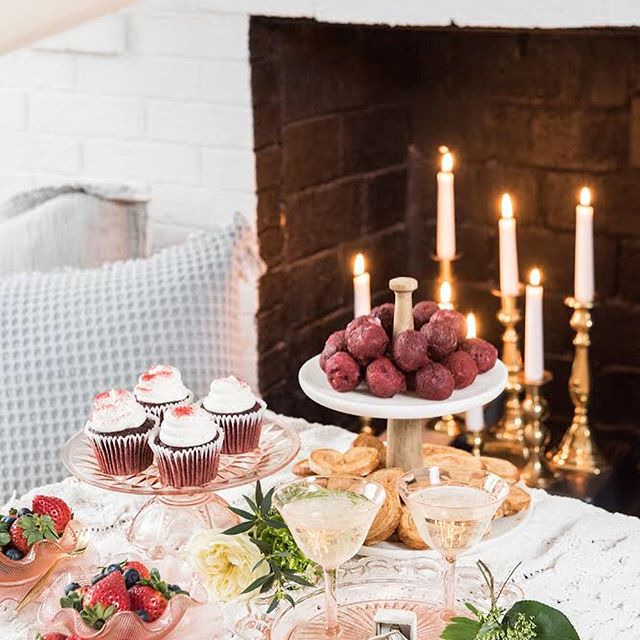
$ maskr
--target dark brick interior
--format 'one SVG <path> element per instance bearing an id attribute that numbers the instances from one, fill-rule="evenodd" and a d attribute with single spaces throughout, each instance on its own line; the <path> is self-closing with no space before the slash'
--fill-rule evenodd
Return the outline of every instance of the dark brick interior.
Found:
<path id="1" fill-rule="evenodd" d="M 595 193 L 598 308 L 595 313 L 592 356 L 595 383 L 592 410 L 601 444 L 610 457 L 624 458 L 628 470 L 638 464 L 634 451 L 640 450 L 640 207 L 640 40 L 634 31 L 541 32 L 404 29 L 328 25 L 311 22 L 253 18 L 250 26 L 261 253 L 269 268 L 260 285 L 259 339 L 261 388 L 269 404 L 277 411 L 345 424 L 347 418 L 323 410 L 301 396 L 295 375 L 302 361 L 321 350 L 324 338 L 352 315 L 350 263 L 356 250 L 363 250 L 370 259 L 376 301 L 387 300 L 386 283 L 392 275 L 409 274 L 419 278 L 424 295 L 431 297 L 436 267 L 429 259 L 435 243 L 435 178 L 438 144 L 448 144 L 456 153 L 457 240 L 463 256 L 456 268 L 460 308 L 478 312 L 482 334 L 498 343 L 497 302 L 488 292 L 497 279 L 497 223 L 499 194 L 508 189 L 515 198 L 522 275 L 535 263 L 543 267 L 546 287 L 545 316 L 547 363 L 556 378 L 547 390 L 556 438 L 568 422 L 572 410 L 566 387 L 572 355 L 572 336 L 562 299 L 573 290 L 574 209 L 580 185 L 591 184 Z"/>

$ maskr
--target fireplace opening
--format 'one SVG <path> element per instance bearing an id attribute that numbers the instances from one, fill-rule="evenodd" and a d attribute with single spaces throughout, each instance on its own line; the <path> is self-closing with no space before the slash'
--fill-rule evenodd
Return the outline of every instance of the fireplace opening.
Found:
<path id="1" fill-rule="evenodd" d="M 497 224 L 501 192 L 512 193 L 517 217 L 521 275 L 542 264 L 545 275 L 545 358 L 554 378 L 547 392 L 554 438 L 566 430 L 573 408 L 566 388 L 573 354 L 569 313 L 562 300 L 573 291 L 574 214 L 577 194 L 583 183 L 592 186 L 596 204 L 595 245 L 597 305 L 592 343 L 593 391 L 592 412 L 600 444 L 610 459 L 626 458 L 620 468 L 630 470 L 637 464 L 640 400 L 640 344 L 633 338 L 640 321 L 640 41 L 633 30 L 595 30 L 554 32 L 370 27 L 253 17 L 250 30 L 260 250 L 268 269 L 261 281 L 258 319 L 260 388 L 274 410 L 344 425 L 352 419 L 328 411 L 307 400 L 297 386 L 297 369 L 309 357 L 319 352 L 327 335 L 352 318 L 352 260 L 359 250 L 368 257 L 374 304 L 392 300 L 386 284 L 391 276 L 403 274 L 418 278 L 421 297 L 433 298 L 437 266 L 429 259 L 435 248 L 435 181 L 439 145 L 446 144 L 455 151 L 457 240 L 461 257 L 455 265 L 460 309 L 477 313 L 480 335 L 500 345 L 500 326 L 495 317 L 499 302 L 489 293 L 498 281 Z"/>

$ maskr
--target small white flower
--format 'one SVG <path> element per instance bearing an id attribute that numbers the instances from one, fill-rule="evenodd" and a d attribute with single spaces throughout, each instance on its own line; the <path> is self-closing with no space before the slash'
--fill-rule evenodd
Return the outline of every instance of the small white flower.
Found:
<path id="1" fill-rule="evenodd" d="M 187 545 L 184 556 L 192 566 L 199 571 L 212 598 L 224 602 L 251 597 L 254 593 L 246 594 L 241 593 L 255 580 L 269 572 L 267 562 L 261 563 L 254 571 L 253 568 L 263 556 L 246 534 L 230 536 L 212 530 L 204 529 L 195 533 Z"/>

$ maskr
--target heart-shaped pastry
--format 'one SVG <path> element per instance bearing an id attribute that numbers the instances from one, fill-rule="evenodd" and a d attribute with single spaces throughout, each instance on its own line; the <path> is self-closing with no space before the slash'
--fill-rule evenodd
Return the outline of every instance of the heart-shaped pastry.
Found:
<path id="1" fill-rule="evenodd" d="M 514 484 L 518 482 L 520 478 L 520 470 L 513 464 L 507 460 L 498 458 L 481 456 L 479 459 L 481 462 L 484 469 L 489 472 L 493 473 Z"/>
<path id="2" fill-rule="evenodd" d="M 450 454 L 467 457 L 471 457 L 472 454 L 464 450 L 455 448 L 451 446 L 428 443 L 424 443 L 422 446 L 422 451 L 423 457 L 426 457 L 436 453 L 439 454 L 441 453 Z"/>
<path id="3" fill-rule="evenodd" d="M 495 518 L 508 517 L 516 514 L 529 508 L 531 501 L 531 495 L 526 491 L 516 485 L 511 485 L 509 492 L 507 496 L 495 515 Z"/>
<path id="4" fill-rule="evenodd" d="M 310 454 L 309 461 L 309 465 L 314 474 L 325 475 L 340 474 L 362 476 L 366 476 L 378 467 L 379 459 L 379 454 L 377 449 L 370 447 L 355 447 L 348 450 L 344 453 L 333 449 L 317 449 Z"/>
<path id="5" fill-rule="evenodd" d="M 411 513 L 407 507 L 402 507 L 400 522 L 397 530 L 397 534 L 401 541 L 411 549 L 421 550 L 425 550 L 429 548 L 420 535 L 418 531 Z"/>
<path id="6" fill-rule="evenodd" d="M 314 473 L 310 468 L 308 459 L 303 459 L 294 464 L 292 470 L 293 474 L 300 477 L 306 477 L 314 475 Z"/>
<path id="7" fill-rule="evenodd" d="M 377 449 L 379 454 L 379 468 L 386 466 L 386 446 L 379 438 L 371 434 L 363 433 L 356 437 L 351 446 L 354 447 L 371 447 Z"/>
<path id="8" fill-rule="evenodd" d="M 433 453 L 427 456 L 423 457 L 423 467 L 443 467 L 460 466 L 470 470 L 482 470 L 483 466 L 479 458 L 465 454 L 465 452 L 460 453 L 454 449 L 452 453 Z"/>
<path id="9" fill-rule="evenodd" d="M 375 545 L 390 538 L 398 527 L 401 515 L 401 505 L 397 489 L 397 483 L 399 479 L 404 473 L 403 469 L 397 468 L 377 470 L 369 476 L 368 479 L 383 486 L 386 493 L 386 498 L 384 503 L 376 516 L 365 541 L 365 545 Z"/>

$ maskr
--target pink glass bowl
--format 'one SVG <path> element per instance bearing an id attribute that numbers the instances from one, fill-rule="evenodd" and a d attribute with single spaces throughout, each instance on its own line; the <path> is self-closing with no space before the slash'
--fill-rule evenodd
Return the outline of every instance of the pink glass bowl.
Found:
<path id="1" fill-rule="evenodd" d="M 81 525 L 72 519 L 67 525 L 61 538 L 56 541 L 43 540 L 35 543 L 31 548 L 28 554 L 22 559 L 17 561 L 11 560 L 0 553 L 0 587 L 15 587 L 34 582 L 39 578 L 55 563 L 64 556 L 74 550 L 77 546 Z"/>
<path id="2" fill-rule="evenodd" d="M 178 584 L 191 595 L 178 595 L 171 598 L 163 615 L 155 622 L 144 622 L 136 613 L 129 611 L 116 613 L 101 630 L 94 629 L 84 623 L 78 612 L 72 609 L 61 609 L 59 602 L 66 584 L 73 582 L 88 584 L 101 563 L 97 563 L 91 570 L 86 569 L 72 568 L 57 579 L 45 593 L 38 614 L 39 629 L 77 635 L 84 640 L 156 640 L 168 638 L 175 629 L 178 637 L 184 637 L 182 621 L 192 624 L 195 619 L 202 625 L 205 621 L 209 630 L 209 638 L 213 637 L 216 626 L 222 627 L 218 606 L 208 602 L 208 594 L 198 579 L 192 567 L 175 557 L 167 557 L 157 562 L 149 563 L 133 554 L 119 557 L 111 557 L 102 564 L 127 560 L 139 560 L 151 567 L 157 567 L 164 581 Z M 176 630 L 180 624 L 180 631 Z"/>

